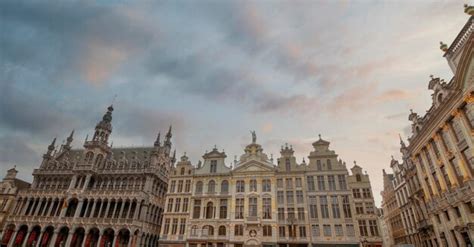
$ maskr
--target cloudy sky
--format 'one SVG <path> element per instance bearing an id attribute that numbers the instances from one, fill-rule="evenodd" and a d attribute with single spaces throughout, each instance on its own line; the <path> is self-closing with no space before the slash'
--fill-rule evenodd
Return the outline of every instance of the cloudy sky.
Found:
<path id="1" fill-rule="evenodd" d="M 410 108 L 422 114 L 428 109 L 431 99 L 427 86 L 430 73 L 448 80 L 453 76 L 439 48 L 439 40 L 450 44 L 468 18 L 459 1 L 292 1 L 195 1 L 117 1 L 103 0 L 78 2 L 70 1 L 5 1 L 0 1 L 0 174 L 5 174 L 7 168 L 17 165 L 21 178 L 31 181 L 32 168 L 39 166 L 42 155 L 53 138 L 64 140 L 72 129 L 76 130 L 74 146 L 80 148 L 87 134 L 91 134 L 94 127 L 116 95 L 112 139 L 115 146 L 151 146 L 158 131 L 165 132 L 171 123 L 174 129 L 174 143 L 179 155 L 186 151 L 194 163 L 215 144 L 226 151 L 229 163 L 251 139 L 249 130 L 256 130 L 259 142 L 267 153 L 278 157 L 281 144 L 287 142 L 295 148 L 298 162 L 307 156 L 319 132 L 351 168 L 354 160 L 369 172 L 378 205 L 382 185 L 381 170 L 389 167 L 390 156 L 400 157 L 398 134 L 406 138 L 409 134 L 408 112 Z"/>

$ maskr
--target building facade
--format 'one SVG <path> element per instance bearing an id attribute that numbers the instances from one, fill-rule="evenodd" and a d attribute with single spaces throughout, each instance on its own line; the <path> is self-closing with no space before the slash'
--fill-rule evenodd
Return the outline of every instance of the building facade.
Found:
<path id="1" fill-rule="evenodd" d="M 405 243 L 405 237 L 406 233 L 402 223 L 401 212 L 400 208 L 397 201 L 395 186 L 396 183 L 394 174 L 387 174 L 383 169 L 383 185 L 384 187 L 381 193 L 382 197 L 382 205 L 384 221 L 388 231 L 388 236 L 390 236 L 390 241 L 387 246 L 393 246 Z M 392 160 L 391 165 L 392 167 L 396 161 Z"/>
<path id="2" fill-rule="evenodd" d="M 407 146 L 401 140 L 401 151 L 403 155 L 402 165 L 395 161 L 392 167 L 395 176 L 383 175 L 389 180 L 394 180 L 401 188 L 393 188 L 395 195 L 391 195 L 391 188 L 383 192 L 385 204 L 388 210 L 394 197 L 398 203 L 399 209 L 393 209 L 393 217 L 385 217 L 387 225 L 395 217 L 403 219 L 402 224 L 406 231 L 405 242 L 419 246 L 472 246 L 474 241 L 474 138 L 474 39 L 474 7 L 465 5 L 465 12 L 470 16 L 467 22 L 450 46 L 441 42 L 441 49 L 454 75 L 448 82 L 436 77 L 432 76 L 427 88 L 432 91 L 432 105 L 423 117 L 412 111 L 409 116 L 412 132 Z M 396 236 L 392 235 L 392 241 L 398 242 Z"/>
<path id="3" fill-rule="evenodd" d="M 359 227 L 360 239 L 364 246 L 383 246 L 383 241 L 379 222 L 378 221 L 377 208 L 376 208 L 369 177 L 367 174 L 363 174 L 363 169 L 354 162 L 354 166 L 351 169 L 351 174 L 348 178 L 348 186 L 351 188 L 354 200 L 355 210 L 355 219 Z"/>
<path id="4" fill-rule="evenodd" d="M 19 191 L 25 189 L 29 188 L 31 184 L 20 179 L 16 178 L 18 171 L 14 168 L 12 168 L 7 171 L 7 174 L 4 178 L 0 183 L 0 235 L 10 235 L 14 232 L 12 231 L 3 232 L 7 218 L 12 212 L 16 197 Z M 2 246 L 8 244 L 1 242 Z"/>
<path id="5" fill-rule="evenodd" d="M 262 146 L 257 143 L 254 135 L 251 143 L 245 147 L 244 154 L 230 164 L 226 162 L 226 154 L 215 148 L 203 155 L 203 161 L 193 166 L 185 154 L 171 171 L 160 242 L 160 246 L 170 247 L 187 246 L 201 247 L 206 246 L 336 246 L 359 246 L 362 240 L 359 232 L 361 228 L 355 214 L 353 191 L 348 185 L 349 174 L 347 169 L 335 152 L 329 149 L 329 142 L 320 139 L 313 143 L 314 150 L 310 153 L 308 164 L 304 159 L 300 164 L 296 160 L 293 148 L 287 145 L 283 145 L 276 163 L 263 152 Z M 368 236 L 377 235 L 380 230 L 377 223 L 368 222 L 373 218 L 369 213 L 366 225 Z M 371 188 L 364 182 L 354 183 L 360 188 Z M 380 241 L 370 246 L 382 246 Z M 370 226 L 377 227 L 370 230 Z"/>
<path id="6" fill-rule="evenodd" d="M 54 140 L 48 147 L 40 167 L 33 172 L 34 179 L 31 188 L 20 191 L 16 197 L 12 212 L 5 225 L 3 238 L 2 243 L 8 243 L 8 246 L 135 246 L 157 246 L 165 194 L 167 190 L 167 181 L 173 158 L 170 154 L 171 148 L 171 127 L 162 146 L 158 137 L 153 146 L 136 148 L 113 148 L 109 143 L 109 137 L 112 132 L 112 106 L 110 106 L 100 122 L 96 126 L 92 140 L 86 139 L 82 149 L 72 149 L 73 131 L 67 139 L 66 143 L 57 148 Z"/>

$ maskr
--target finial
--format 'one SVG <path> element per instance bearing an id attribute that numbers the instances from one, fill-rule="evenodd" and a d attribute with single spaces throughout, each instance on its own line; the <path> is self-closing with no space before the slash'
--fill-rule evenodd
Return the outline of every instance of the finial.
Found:
<path id="1" fill-rule="evenodd" d="M 357 165 L 356 161 L 354 160 L 353 162 L 355 166 Z"/>
<path id="2" fill-rule="evenodd" d="M 321 136 L 321 134 L 318 134 L 320 141 L 322 139 Z"/>
<path id="3" fill-rule="evenodd" d="M 68 142 L 72 142 L 75 130 L 73 129 L 70 134 L 68 138 L 67 137 Z"/>
<path id="4" fill-rule="evenodd" d="M 154 144 L 154 146 L 160 146 L 161 144 L 160 137 L 161 133 L 159 132 L 157 136 L 156 140 Z"/>
<path id="5" fill-rule="evenodd" d="M 391 154 L 391 159 L 394 160 L 394 156 L 392 155 Z"/>
<path id="6" fill-rule="evenodd" d="M 250 132 L 252 135 L 252 143 L 256 143 L 256 132 L 254 131 L 250 131 Z"/>
<path id="7" fill-rule="evenodd" d="M 440 50 L 443 50 L 441 51 L 446 52 L 448 49 L 448 45 L 444 43 L 441 41 L 440 42 Z"/>
<path id="8" fill-rule="evenodd" d="M 474 16 L 474 6 L 469 6 L 468 4 L 464 4 L 464 12 L 469 15 Z"/>
<path id="9" fill-rule="evenodd" d="M 52 149 L 53 151 L 55 147 L 56 137 L 55 137 L 52 142 L 48 147 L 48 150 L 52 151 Z"/>
<path id="10" fill-rule="evenodd" d="M 217 145 L 215 143 L 214 147 L 214 150 L 217 150 Z"/>

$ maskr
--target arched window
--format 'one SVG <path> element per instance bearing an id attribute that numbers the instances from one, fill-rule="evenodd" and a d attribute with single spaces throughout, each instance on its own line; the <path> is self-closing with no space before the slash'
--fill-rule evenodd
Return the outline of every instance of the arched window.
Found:
<path id="1" fill-rule="evenodd" d="M 215 184 L 214 180 L 210 180 L 212 181 L 209 181 L 208 186 L 208 193 L 211 194 L 215 193 Z"/>
<path id="2" fill-rule="evenodd" d="M 218 233 L 219 236 L 225 236 L 226 234 L 226 227 L 224 226 L 219 226 Z"/>
<path id="3" fill-rule="evenodd" d="M 317 165 L 316 163 L 317 167 L 317 170 L 320 171 L 322 170 L 321 161 L 319 160 L 317 160 Z"/>
<path id="4" fill-rule="evenodd" d="M 191 234 L 190 232 L 191 236 L 198 236 L 198 226 L 194 225 L 191 227 Z"/>
<path id="5" fill-rule="evenodd" d="M 208 225 L 207 225 L 203 227 L 202 232 L 202 236 L 213 236 L 214 234 L 214 228 L 212 226 Z"/>
<path id="6" fill-rule="evenodd" d="M 87 152 L 85 157 L 85 161 L 89 164 L 91 164 L 93 160 L 93 156 L 94 156 L 93 152 L 89 151 L 91 152 Z"/>
<path id="7" fill-rule="evenodd" d="M 202 181 L 198 181 L 196 184 L 196 186 L 195 193 L 197 194 L 201 194 L 203 190 L 203 183 Z"/>
<path id="8" fill-rule="evenodd" d="M 184 175 L 185 173 L 185 169 L 183 166 L 181 169 L 180 175 Z"/>
<path id="9" fill-rule="evenodd" d="M 102 162 L 103 158 L 103 156 L 104 155 L 101 154 L 97 155 L 95 162 L 96 167 L 97 166 L 100 166 Z"/>
<path id="10" fill-rule="evenodd" d="M 214 211 L 214 207 L 212 202 L 208 202 L 206 208 L 206 219 L 210 219 L 214 218 L 213 211 Z"/>
<path id="11" fill-rule="evenodd" d="M 332 166 L 331 161 L 330 159 L 327 159 L 327 168 L 328 170 L 332 170 Z"/>
<path id="12" fill-rule="evenodd" d="M 222 181 L 221 186 L 221 193 L 226 193 L 227 195 L 228 191 L 229 187 L 228 189 L 229 184 L 227 180 L 223 180 L 225 181 Z"/>

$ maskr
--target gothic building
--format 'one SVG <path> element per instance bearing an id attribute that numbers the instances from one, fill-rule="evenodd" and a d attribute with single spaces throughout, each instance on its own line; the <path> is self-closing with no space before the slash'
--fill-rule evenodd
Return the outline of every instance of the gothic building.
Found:
<path id="1" fill-rule="evenodd" d="M 112 113 L 114 109 L 110 106 L 100 122 L 96 126 L 92 139 L 86 138 L 82 149 L 73 149 L 72 145 L 74 130 L 68 137 L 66 143 L 58 147 L 55 144 L 55 140 L 49 145 L 39 168 L 33 171 L 34 179 L 31 188 L 19 191 L 12 212 L 5 225 L 2 243 L 8 243 L 8 246 L 72 246 L 76 247 L 111 246 L 156 246 L 161 225 L 161 221 L 169 171 L 174 159 L 171 155 L 171 126 L 162 145 L 159 136 L 153 146 L 134 148 L 113 148 L 109 143 L 109 138 L 112 132 Z"/>
<path id="2" fill-rule="evenodd" d="M 358 246 L 362 240 L 360 231 L 365 232 L 368 239 L 378 239 L 379 228 L 370 211 L 367 219 L 361 216 L 358 222 L 354 206 L 353 189 L 348 185 L 349 174 L 345 165 L 329 147 L 330 143 L 320 138 L 312 144 L 314 149 L 309 155 L 309 163 L 304 160 L 298 164 L 292 146 L 283 145 L 276 165 L 264 152 L 261 145 L 257 143 L 254 135 L 252 142 L 245 147 L 243 154 L 231 164 L 226 163 L 226 153 L 215 148 L 203 155 L 203 161 L 193 166 L 185 154 L 171 171 L 159 246 L 171 247 L 186 246 L 196 247 L 213 246 L 230 246 L 234 247 L 253 246 Z M 366 195 L 366 200 L 373 203 L 372 192 L 364 189 L 371 189 L 367 179 L 364 184 L 354 182 Z M 382 246 L 378 240 L 377 243 L 365 243 L 369 246 Z"/>

